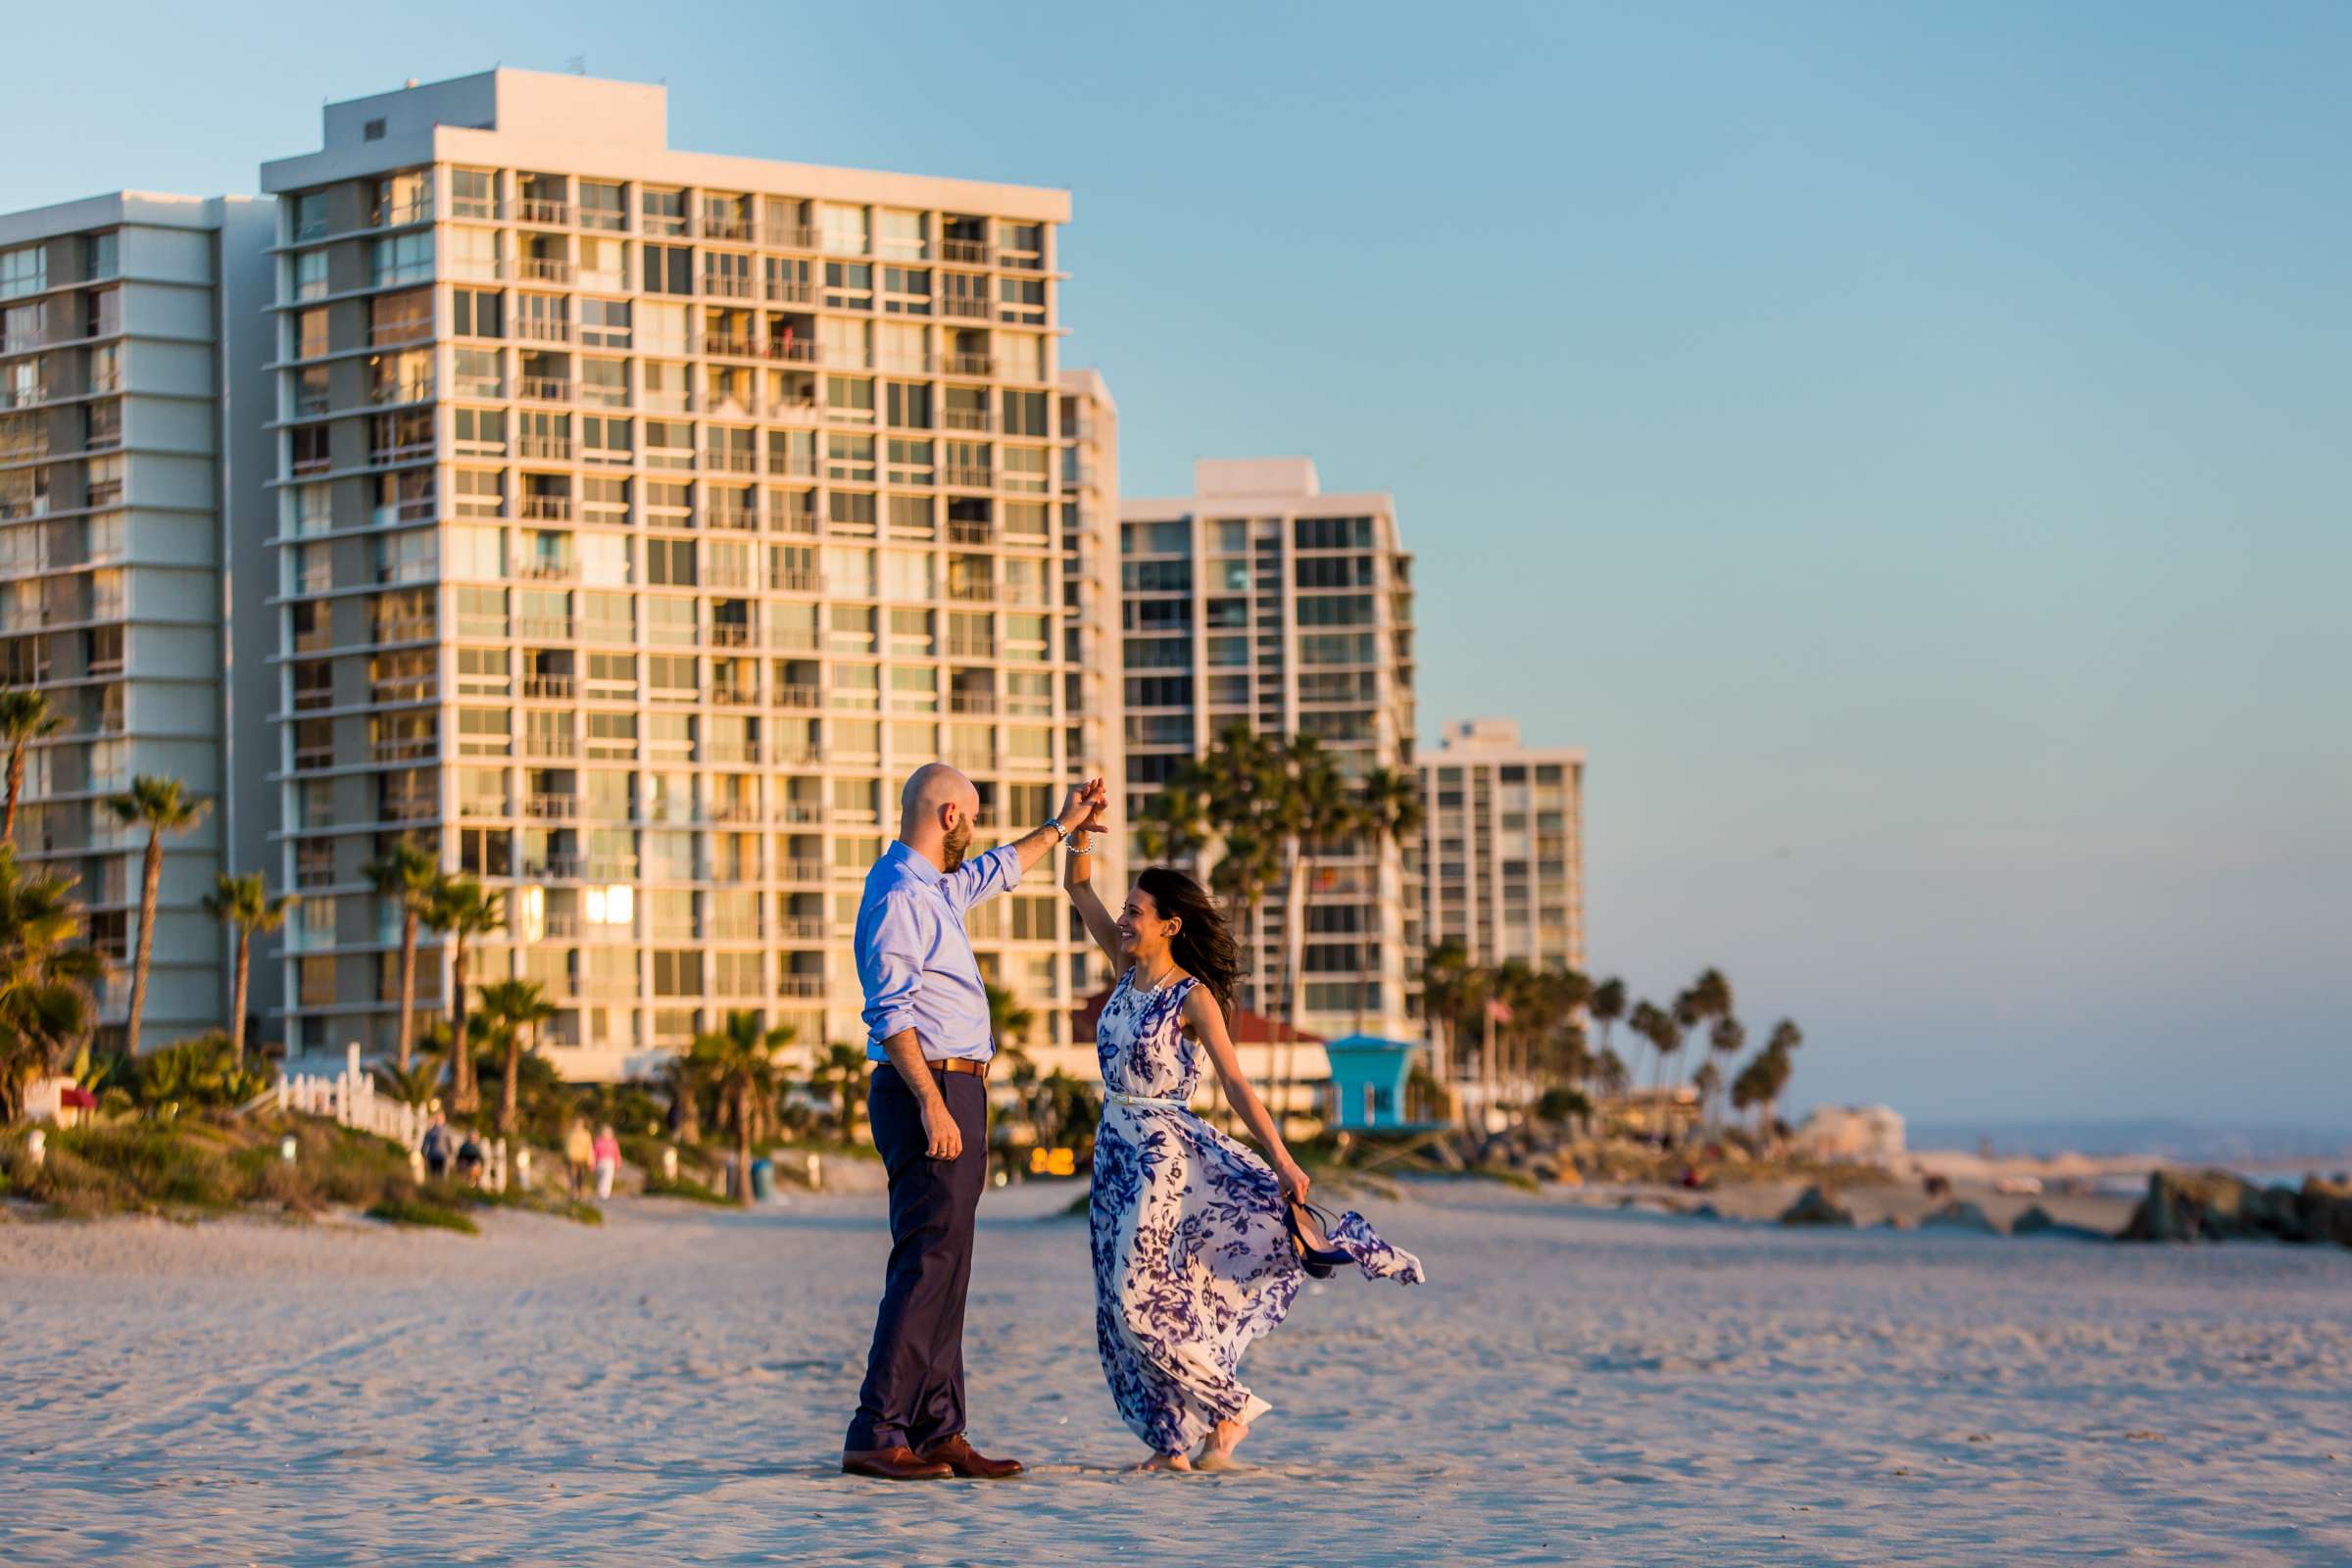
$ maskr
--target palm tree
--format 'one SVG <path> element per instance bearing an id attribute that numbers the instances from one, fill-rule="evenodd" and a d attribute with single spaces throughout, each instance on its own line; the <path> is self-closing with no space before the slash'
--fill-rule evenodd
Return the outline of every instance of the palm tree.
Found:
<path id="1" fill-rule="evenodd" d="M 1435 1075 L 1441 1086 L 1448 1089 L 1457 1065 L 1459 1027 L 1469 1011 L 1472 972 L 1465 944 L 1450 937 L 1429 950 L 1421 966 L 1425 1016 L 1437 1027 L 1440 1054 Z"/>
<path id="2" fill-rule="evenodd" d="M 991 1019 L 992 1036 L 1001 1047 L 1015 1049 L 1026 1039 L 1036 1019 L 1033 1010 L 1022 1004 L 1010 990 L 992 984 L 985 984 L 984 989 Z"/>
<path id="3" fill-rule="evenodd" d="M 162 837 L 191 831 L 206 814 L 212 803 L 189 796 L 178 779 L 142 774 L 134 777 L 129 790 L 107 798 L 107 808 L 124 827 L 144 826 L 148 831 L 143 865 L 139 926 L 134 952 L 132 983 L 125 1036 L 125 1054 L 136 1058 L 151 959 L 163 858 Z"/>
<path id="4" fill-rule="evenodd" d="M 1743 1049 L 1746 1037 L 1744 1027 L 1738 1018 L 1726 1015 L 1717 1019 L 1709 1032 L 1708 1041 L 1709 1050 L 1713 1054 L 1727 1058 L 1735 1056 Z M 1711 1087 L 1721 1084 L 1723 1076 L 1720 1071 L 1712 1074 Z M 1702 1100 L 1712 1098 L 1702 1093 Z"/>
<path id="5" fill-rule="evenodd" d="M 736 1180 L 740 1203 L 748 1207 L 752 1204 L 751 1160 L 756 1101 L 773 1098 L 781 1086 L 775 1054 L 791 1044 L 795 1032 L 789 1024 L 763 1029 L 758 1012 L 747 1010 L 729 1011 L 720 1030 L 697 1036 L 689 1053 L 703 1078 L 715 1090 L 722 1106 L 731 1107 L 737 1135 Z"/>
<path id="6" fill-rule="evenodd" d="M 867 1077 L 868 1061 L 864 1050 L 858 1046 L 836 1042 L 829 1046 L 825 1058 L 817 1064 L 812 1077 L 812 1086 L 828 1091 L 828 1098 L 837 1099 L 841 1140 L 846 1144 L 855 1140 L 855 1116 L 858 1087 Z"/>
<path id="7" fill-rule="evenodd" d="M 0 824 L 0 839 L 12 844 L 24 781 L 26 750 L 31 742 L 57 733 L 67 727 L 67 716 L 54 710 L 46 693 L 28 688 L 12 688 L 0 693 L 0 739 L 8 748 L 5 817 Z"/>
<path id="8" fill-rule="evenodd" d="M 472 938 L 490 934 L 504 925 L 503 895 L 485 891 L 479 882 L 466 876 L 438 876 L 428 895 L 422 919 L 427 926 L 451 939 L 451 982 L 448 1006 L 453 1040 L 467 1041 L 467 945 Z M 473 1114 L 479 1110 L 479 1089 L 470 1048 L 453 1053 L 451 1106 L 459 1114 Z"/>
<path id="9" fill-rule="evenodd" d="M 1401 849 L 1419 837 L 1425 817 L 1425 800 L 1418 778 L 1397 769 L 1382 767 L 1369 770 L 1359 783 L 1355 810 L 1358 827 L 1368 838 L 1375 860 L 1386 847 L 1394 845 Z M 1359 1031 L 1364 1009 L 1365 987 L 1360 981 L 1355 991 Z"/>
<path id="10" fill-rule="evenodd" d="M 495 1036 L 504 1049 L 504 1072 L 497 1127 L 500 1134 L 511 1135 L 515 1131 L 517 1118 L 517 1085 L 521 1057 L 534 1048 L 536 1030 L 557 1016 L 559 1010 L 537 982 L 508 978 L 482 987 L 480 1002 L 483 1012 L 495 1025 Z"/>
<path id="11" fill-rule="evenodd" d="M 1627 1015 L 1628 994 L 1625 982 L 1620 978 L 1612 977 L 1594 986 L 1588 1004 L 1590 1017 L 1600 1027 L 1600 1046 L 1603 1053 L 1610 1053 L 1612 1027 Z"/>
<path id="12" fill-rule="evenodd" d="M 670 1093 L 670 1130 L 680 1143 L 700 1144 L 702 1136 L 700 1087 L 695 1064 L 688 1055 L 679 1054 L 668 1057 L 663 1066 L 662 1075 Z"/>
<path id="13" fill-rule="evenodd" d="M 1651 1046 L 1654 1053 L 1653 1084 L 1663 1088 L 1665 1055 L 1669 1048 L 1661 1042 L 1674 1027 L 1672 1017 L 1647 999 L 1635 1002 L 1627 1021 L 1631 1034 Z"/>
<path id="14" fill-rule="evenodd" d="M 392 899 L 401 912 L 399 991 L 398 1069 L 405 1074 L 411 1067 L 415 1036 L 416 968 L 419 921 L 430 900 L 439 869 L 435 858 L 418 845 L 405 838 L 393 845 L 389 852 L 365 868 L 379 897 Z"/>
<path id="15" fill-rule="evenodd" d="M 65 879 L 21 870 L 12 846 L 0 841 L 0 1125 L 17 1119 L 28 1082 L 51 1071 L 67 1049 L 87 1035 L 94 1013 L 90 988 L 104 973 L 104 959 L 82 940 L 83 915 L 69 898 Z"/>
<path id="16" fill-rule="evenodd" d="M 1361 825 L 1358 807 L 1342 772 L 1314 736 L 1294 735 L 1279 753 L 1280 820 L 1289 831 L 1285 842 L 1290 867 L 1286 888 L 1284 979 L 1286 1000 L 1276 1074 L 1277 1105 L 1287 1108 L 1291 1100 L 1296 1040 L 1302 1027 L 1300 975 L 1304 961 L 1306 906 L 1318 850 L 1350 839 Z"/>
<path id="17" fill-rule="evenodd" d="M 261 872 L 235 876 L 219 874 L 215 892 L 203 901 L 207 912 L 234 928 L 237 934 L 232 985 L 231 1015 L 229 1031 L 233 1062 L 242 1071 L 251 946 L 254 934 L 273 932 L 283 925 L 291 908 L 300 902 L 300 895 L 284 894 L 270 898 Z"/>
<path id="18" fill-rule="evenodd" d="M 380 1091 L 395 1102 L 420 1109 L 427 1107 L 437 1094 L 442 1067 L 438 1061 L 426 1059 L 404 1072 L 379 1061 L 371 1069 Z"/>

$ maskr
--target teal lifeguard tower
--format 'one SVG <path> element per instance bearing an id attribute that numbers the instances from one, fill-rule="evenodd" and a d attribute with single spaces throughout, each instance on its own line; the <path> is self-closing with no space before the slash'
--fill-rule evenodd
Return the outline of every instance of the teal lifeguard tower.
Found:
<path id="1" fill-rule="evenodd" d="M 1413 1055 L 1422 1046 L 1359 1033 L 1325 1043 L 1324 1049 L 1330 1063 L 1333 1126 L 1349 1131 L 1400 1130 L 1416 1125 L 1406 1117 L 1406 1087 Z"/>

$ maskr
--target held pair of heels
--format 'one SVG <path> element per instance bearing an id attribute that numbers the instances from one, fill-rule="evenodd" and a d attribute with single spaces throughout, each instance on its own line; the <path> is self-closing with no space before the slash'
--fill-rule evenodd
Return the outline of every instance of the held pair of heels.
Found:
<path id="1" fill-rule="evenodd" d="M 1329 1245 L 1328 1237 L 1333 1218 L 1328 1212 L 1312 1204 L 1295 1200 L 1287 1204 L 1285 1217 L 1290 1239 L 1304 1270 L 1312 1279 L 1330 1278 L 1335 1270 L 1352 1261 L 1351 1254 Z"/>

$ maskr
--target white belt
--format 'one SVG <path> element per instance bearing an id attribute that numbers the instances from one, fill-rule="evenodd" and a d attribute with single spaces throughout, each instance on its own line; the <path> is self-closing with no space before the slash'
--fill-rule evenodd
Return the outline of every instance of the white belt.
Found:
<path id="1" fill-rule="evenodd" d="M 1188 1101 L 1173 1099 L 1142 1097 L 1119 1092 L 1110 1092 L 1107 1098 L 1112 1102 L 1121 1105 L 1186 1110 L 1190 1108 Z"/>

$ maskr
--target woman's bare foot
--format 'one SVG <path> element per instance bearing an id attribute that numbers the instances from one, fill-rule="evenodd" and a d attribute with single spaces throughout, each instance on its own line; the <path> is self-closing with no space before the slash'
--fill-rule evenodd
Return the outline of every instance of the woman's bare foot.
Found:
<path id="1" fill-rule="evenodd" d="M 1250 1430 L 1246 1422 L 1231 1419 L 1218 1422 L 1203 1447 L 1198 1466 L 1200 1470 L 1212 1470 L 1237 1468 L 1232 1454 Z"/>
<path id="2" fill-rule="evenodd" d="M 1136 1472 L 1169 1471 L 1174 1472 L 1190 1472 L 1194 1468 L 1189 1456 L 1181 1451 L 1170 1454 L 1157 1454 L 1134 1467 Z"/>

